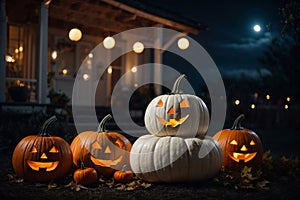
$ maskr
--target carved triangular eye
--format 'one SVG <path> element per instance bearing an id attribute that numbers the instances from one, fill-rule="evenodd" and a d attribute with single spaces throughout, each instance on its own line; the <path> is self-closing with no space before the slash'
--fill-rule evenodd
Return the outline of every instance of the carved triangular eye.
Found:
<path id="1" fill-rule="evenodd" d="M 233 140 L 229 143 L 233 145 L 238 145 L 237 141 L 235 140 Z"/>
<path id="2" fill-rule="evenodd" d="M 94 142 L 92 145 L 92 149 L 102 149 L 101 145 L 97 142 Z"/>
<path id="3" fill-rule="evenodd" d="M 53 153 L 58 153 L 59 152 L 57 148 L 54 146 L 50 149 L 49 153 L 50 152 Z"/>
<path id="4" fill-rule="evenodd" d="M 188 101 L 184 99 L 185 100 L 181 101 L 180 106 L 180 108 L 186 108 L 190 107 L 189 102 Z"/>
<path id="5" fill-rule="evenodd" d="M 34 146 L 31 151 L 31 153 L 36 153 L 37 152 L 37 148 Z"/>
<path id="6" fill-rule="evenodd" d="M 250 145 L 255 145 L 255 142 L 252 140 L 251 139 Z"/>
<path id="7" fill-rule="evenodd" d="M 175 113 L 174 108 L 175 107 L 171 107 L 169 111 L 168 110 L 168 114 L 174 114 Z"/>
<path id="8" fill-rule="evenodd" d="M 111 153 L 111 151 L 109 147 L 110 146 L 107 146 L 104 152 L 105 153 Z"/>
<path id="9" fill-rule="evenodd" d="M 162 107 L 163 105 L 163 101 L 161 100 L 159 100 L 156 106 L 157 107 Z"/>

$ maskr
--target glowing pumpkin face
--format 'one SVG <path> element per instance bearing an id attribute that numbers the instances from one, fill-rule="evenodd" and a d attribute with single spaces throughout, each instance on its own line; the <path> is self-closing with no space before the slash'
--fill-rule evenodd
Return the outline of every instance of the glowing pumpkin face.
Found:
<path id="1" fill-rule="evenodd" d="M 224 158 L 223 165 L 227 168 L 233 169 L 237 168 L 241 168 L 245 166 L 250 166 L 254 167 L 258 165 L 262 162 L 263 149 L 262 144 L 257 134 L 250 130 L 242 128 L 240 125 L 241 120 L 245 119 L 243 114 L 235 120 L 234 125 L 231 129 L 226 129 L 219 132 L 213 138 L 218 141 L 222 149 Z"/>
<path id="2" fill-rule="evenodd" d="M 45 122 L 41 130 L 41 134 L 28 136 L 22 139 L 15 148 L 13 155 L 12 160 L 13 167 L 16 174 L 22 178 L 33 181 L 47 181 L 60 178 L 67 174 L 72 168 L 72 153 L 70 149 L 69 144 L 63 139 L 59 137 L 55 137 L 47 135 L 45 131 L 49 124 L 56 120 L 55 116 L 54 118 L 51 118 Z"/>
<path id="3" fill-rule="evenodd" d="M 255 146 L 256 143 L 252 140 L 250 142 L 248 148 L 247 148 L 245 144 L 239 145 L 237 141 L 236 140 L 232 140 L 230 143 L 230 145 L 233 145 L 237 147 L 237 150 L 232 153 L 229 153 L 228 156 L 233 160 L 237 162 L 244 161 L 245 163 L 251 160 L 255 157 L 257 153 L 255 149 L 255 147 L 251 154 L 250 152 L 249 154 L 249 150 L 251 146 Z"/>
<path id="4" fill-rule="evenodd" d="M 185 108 L 189 108 L 189 102 L 185 99 L 184 99 L 180 102 L 174 103 L 171 107 L 167 109 L 167 119 L 165 119 L 156 115 L 157 118 L 159 122 L 163 125 L 167 127 L 170 126 L 173 128 L 174 128 L 182 124 L 186 121 L 189 116 L 189 114 L 187 114 L 183 117 L 181 117 L 181 110 Z M 160 99 L 157 104 L 156 107 L 159 108 L 161 108 L 160 107 L 164 109 L 164 102 Z"/>
<path id="5" fill-rule="evenodd" d="M 90 154 L 90 158 L 94 165 L 97 165 L 103 167 L 116 167 L 119 163 L 123 161 L 123 159 L 122 150 L 126 150 L 125 147 L 126 146 L 124 141 L 121 140 L 125 138 L 125 137 L 118 133 L 114 132 L 105 132 L 101 134 L 103 138 L 97 138 L 99 139 L 94 142 L 93 142 L 89 148 L 91 153 Z"/>
<path id="6" fill-rule="evenodd" d="M 208 110 L 204 102 L 198 97 L 194 95 L 187 94 L 183 94 L 179 93 L 179 84 L 181 80 L 186 76 L 182 74 L 175 82 L 173 89 L 171 94 L 158 96 L 151 101 L 147 107 L 144 119 L 147 130 L 152 134 L 158 136 L 181 136 L 185 137 L 204 136 L 208 128 L 209 122 L 209 115 Z"/>
<path id="7" fill-rule="evenodd" d="M 100 123 L 99 127 L 97 132 L 93 131 L 88 131 L 80 133 L 79 135 L 75 137 L 71 144 L 71 148 L 73 155 L 73 163 L 79 167 L 81 162 L 84 162 L 85 166 L 95 168 L 99 174 L 106 176 L 112 176 L 115 170 L 120 170 L 124 164 L 129 165 L 129 154 L 132 145 L 128 139 L 119 133 L 115 132 L 106 132 L 104 127 L 106 122 L 111 119 L 111 115 L 107 115 Z"/>
<path id="8" fill-rule="evenodd" d="M 44 152 L 39 153 L 38 148 L 34 146 L 33 147 L 30 152 L 31 156 L 31 159 L 29 159 L 26 161 L 30 168 L 36 171 L 51 171 L 55 170 L 59 163 L 59 153 L 58 149 L 54 146 L 47 152 L 46 153 Z M 41 153 L 41 157 L 40 155 Z"/>

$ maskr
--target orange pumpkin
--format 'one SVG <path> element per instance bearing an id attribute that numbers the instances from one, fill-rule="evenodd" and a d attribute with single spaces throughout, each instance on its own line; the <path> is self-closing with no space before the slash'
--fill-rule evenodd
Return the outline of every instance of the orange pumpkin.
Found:
<path id="1" fill-rule="evenodd" d="M 230 169 L 239 169 L 245 166 L 249 166 L 254 167 L 258 166 L 262 161 L 263 151 L 263 147 L 259 137 L 256 133 L 251 130 L 241 127 L 241 121 L 246 117 L 242 114 L 235 120 L 232 129 L 225 129 L 220 131 L 215 135 L 213 137 L 220 145 L 222 149 L 224 158 L 223 161 L 223 167 Z"/>
<path id="2" fill-rule="evenodd" d="M 128 139 L 120 133 L 116 132 L 109 132 L 105 131 L 105 125 L 108 120 L 113 117 L 110 115 L 105 116 L 100 123 L 97 131 L 86 131 L 81 133 L 75 137 L 71 144 L 71 149 L 73 153 L 73 163 L 79 167 L 81 162 L 84 161 L 86 167 L 91 167 L 96 169 L 98 173 L 107 176 L 112 176 L 115 170 L 122 169 L 122 166 L 129 163 L 129 153 L 131 149 L 132 145 Z"/>
<path id="3" fill-rule="evenodd" d="M 93 168 L 87 168 L 85 167 L 83 161 L 81 164 L 81 168 L 76 170 L 73 175 L 73 178 L 76 184 L 87 185 L 93 184 L 93 183 L 97 182 L 98 178 L 98 176 L 97 171 Z"/>
<path id="4" fill-rule="evenodd" d="M 117 182 L 126 183 L 132 180 L 133 179 L 133 175 L 132 171 L 128 170 L 125 169 L 125 165 L 126 166 L 125 164 L 122 169 L 122 170 L 117 171 L 115 172 L 113 177 Z"/>
<path id="5" fill-rule="evenodd" d="M 18 143 L 14 150 L 12 160 L 12 164 L 15 172 L 18 176 L 27 180 L 34 181 L 48 181 L 61 178 L 71 171 L 72 167 L 72 153 L 70 149 L 69 144 L 63 139 L 59 137 L 55 137 L 51 136 L 46 133 L 47 127 L 52 123 L 58 119 L 54 116 L 44 122 L 39 135 L 31 135 L 24 138 Z"/>

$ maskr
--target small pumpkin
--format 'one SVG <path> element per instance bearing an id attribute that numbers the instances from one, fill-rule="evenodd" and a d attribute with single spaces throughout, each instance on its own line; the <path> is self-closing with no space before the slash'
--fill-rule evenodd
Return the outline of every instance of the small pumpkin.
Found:
<path id="1" fill-rule="evenodd" d="M 183 94 L 179 92 L 179 86 L 182 79 L 186 77 L 185 75 L 180 75 L 177 79 L 174 84 L 173 88 L 170 94 L 161 95 L 153 99 L 149 104 L 146 109 L 144 120 L 146 129 L 152 134 L 158 136 L 178 136 L 189 137 L 200 136 L 204 137 L 209 125 L 209 113 L 205 103 L 198 97 L 194 95 L 188 94 Z"/>
<path id="2" fill-rule="evenodd" d="M 122 170 L 117 171 L 115 172 L 113 177 L 117 182 L 126 183 L 132 180 L 133 179 L 133 175 L 132 171 L 128 170 L 126 170 L 126 165 L 124 165 L 122 169 Z"/>
<path id="3" fill-rule="evenodd" d="M 132 146 L 130 142 L 126 137 L 121 134 L 117 132 L 110 132 L 105 130 L 106 122 L 112 118 L 111 114 L 105 116 L 100 123 L 97 131 L 86 131 L 79 134 L 75 137 L 70 146 L 73 154 L 73 163 L 78 167 L 80 167 L 80 163 L 84 162 L 86 167 L 91 167 L 97 170 L 98 173 L 104 176 L 112 176 L 116 169 L 122 169 L 122 166 L 129 163 L 129 153 Z"/>
<path id="4" fill-rule="evenodd" d="M 48 181 L 61 178 L 70 172 L 72 168 L 72 153 L 70 149 L 69 145 L 64 139 L 60 137 L 52 136 L 46 133 L 48 126 L 52 123 L 58 119 L 54 116 L 45 121 L 45 122 L 42 126 L 39 135 L 31 135 L 24 138 L 18 143 L 14 150 L 12 158 L 12 163 L 15 173 L 20 177 L 27 180 L 34 181 Z"/>
<path id="5" fill-rule="evenodd" d="M 137 139 L 133 145 L 131 150 L 130 159 L 132 170 L 139 178 L 151 182 L 170 182 L 193 181 L 202 181 L 213 177 L 220 171 L 223 157 L 221 149 L 218 143 L 210 137 L 208 136 L 203 139 L 195 138 L 184 138 L 171 136 L 159 137 L 152 135 L 144 135 Z"/>
<path id="6" fill-rule="evenodd" d="M 93 168 L 85 167 L 83 161 L 81 164 L 81 168 L 76 170 L 75 171 L 73 175 L 74 182 L 77 184 L 86 185 L 84 186 L 90 185 L 98 181 L 98 176 L 97 171 Z"/>
<path id="7" fill-rule="evenodd" d="M 243 114 L 236 118 L 231 129 L 225 129 L 220 131 L 212 137 L 220 144 L 222 149 L 224 158 L 223 161 L 223 167 L 230 169 L 239 169 L 245 166 L 257 167 L 262 161 L 263 151 L 263 147 L 260 139 L 256 133 L 251 130 L 241 127 L 241 122 L 245 117 Z"/>

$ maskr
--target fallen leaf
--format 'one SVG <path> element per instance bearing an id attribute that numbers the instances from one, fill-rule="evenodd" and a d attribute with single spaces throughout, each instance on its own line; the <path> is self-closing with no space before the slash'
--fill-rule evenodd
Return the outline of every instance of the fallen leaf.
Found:
<path id="1" fill-rule="evenodd" d="M 57 184 L 53 182 L 52 182 L 48 184 L 48 190 L 53 189 L 57 187 Z"/>

